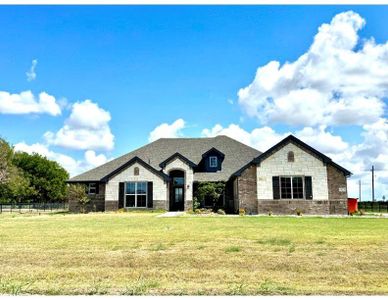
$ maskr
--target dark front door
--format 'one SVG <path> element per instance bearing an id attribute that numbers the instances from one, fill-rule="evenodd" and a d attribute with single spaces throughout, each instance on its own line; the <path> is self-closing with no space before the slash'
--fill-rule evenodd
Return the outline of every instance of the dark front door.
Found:
<path id="1" fill-rule="evenodd" d="M 170 211 L 183 211 L 184 209 L 184 172 L 180 171 L 173 171 L 169 173 L 172 180 L 170 183 Z"/>

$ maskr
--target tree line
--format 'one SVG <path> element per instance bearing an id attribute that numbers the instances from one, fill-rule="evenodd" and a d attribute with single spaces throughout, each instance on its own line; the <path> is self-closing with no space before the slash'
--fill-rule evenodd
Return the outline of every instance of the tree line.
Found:
<path id="1" fill-rule="evenodd" d="M 15 152 L 13 147 L 4 139 L 0 138 L 0 203 L 6 204 L 17 203 L 56 202 L 61 202 L 65 200 L 67 195 L 67 186 L 66 181 L 69 177 L 68 172 L 56 162 L 48 159 L 36 153 L 30 154 L 23 152 Z"/>

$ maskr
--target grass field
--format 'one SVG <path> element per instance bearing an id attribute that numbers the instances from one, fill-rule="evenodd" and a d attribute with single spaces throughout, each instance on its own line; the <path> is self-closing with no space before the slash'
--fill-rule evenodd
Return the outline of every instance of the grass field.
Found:
<path id="1" fill-rule="evenodd" d="M 334 294 L 388 294 L 388 219 L 355 217 L 351 218 L 233 217 L 211 217 L 187 216 L 172 218 L 157 218 L 155 213 L 84 214 L 82 215 L 61 214 L 47 215 L 15 215 L 5 214 L 0 216 L 0 294 L 116 294 L 139 295 L 143 294 L 160 295 L 205 295 Z"/>

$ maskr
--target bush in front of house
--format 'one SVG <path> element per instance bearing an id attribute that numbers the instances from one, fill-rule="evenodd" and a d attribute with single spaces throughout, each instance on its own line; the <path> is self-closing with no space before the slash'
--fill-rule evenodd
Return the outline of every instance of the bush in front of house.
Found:
<path id="1" fill-rule="evenodd" d="M 86 212 L 86 207 L 90 200 L 86 194 L 85 191 L 85 185 L 79 184 L 72 184 L 68 187 L 67 192 L 67 201 L 73 201 L 77 202 L 80 206 L 80 210 L 81 214 Z"/>
<path id="2" fill-rule="evenodd" d="M 217 212 L 217 209 L 222 207 L 221 201 L 225 191 L 225 182 L 200 182 L 196 188 L 194 197 L 193 206 L 194 211 L 201 207 L 210 207 L 215 212 Z"/>

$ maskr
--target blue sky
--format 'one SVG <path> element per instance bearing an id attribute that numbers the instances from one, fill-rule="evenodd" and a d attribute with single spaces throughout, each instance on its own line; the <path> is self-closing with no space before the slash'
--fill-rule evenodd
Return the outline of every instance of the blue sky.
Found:
<path id="1" fill-rule="evenodd" d="M 204 136 L 203 129 L 210 131 L 218 123 L 225 129 L 233 123 L 250 134 L 255 128 L 270 127 L 276 132 L 274 140 L 283 134 L 300 131 L 309 126 L 316 129 L 324 123 L 311 124 L 284 121 L 279 117 L 269 117 L 264 123 L 260 116 L 249 114 L 245 100 L 239 99 L 238 91 L 253 82 L 257 69 L 276 59 L 282 66 L 286 61 L 293 62 L 307 52 L 321 24 L 330 22 L 335 15 L 351 10 L 357 13 L 366 21 L 366 25 L 358 32 L 360 40 L 374 38 L 376 44 L 385 44 L 388 39 L 388 6 L 51 6 L 0 6 L 0 90 L 14 95 L 29 90 L 36 96 L 43 92 L 55 97 L 55 101 L 61 104 L 61 114 L 39 113 L 0 113 L 0 134 L 14 144 L 23 143 L 27 145 L 39 144 L 48 151 L 68 156 L 81 162 L 72 172 L 77 172 L 88 165 L 82 163 L 86 150 L 92 150 L 97 156 L 102 154 L 107 159 L 123 154 L 148 142 L 150 133 L 163 122 L 169 125 L 179 119 L 184 120 L 184 124 L 176 133 L 182 136 Z M 72 111 L 72 104 L 89 99 L 103 110 L 110 113 L 111 119 L 105 123 L 114 137 L 113 146 L 108 149 L 95 147 L 76 149 L 71 149 L 60 143 L 51 142 L 43 135 L 48 131 L 56 134 L 67 122 L 74 125 L 74 121 L 67 121 Z M 340 125 L 324 124 L 324 132 L 339 137 L 348 147 L 359 145 L 365 141 L 363 124 L 342 121 Z M 26 75 L 35 58 L 37 62 L 34 72 L 37 78 L 28 81 Z M 379 182 L 381 195 L 387 191 L 387 177 L 385 173 Z M 264 151 L 267 146 L 263 141 L 262 147 L 257 139 L 250 144 Z M 337 156 L 348 168 L 357 162 Z M 386 104 L 387 94 L 385 90 L 379 100 Z M 383 113 L 378 113 L 380 119 L 386 120 L 386 108 Z M 323 148 L 329 154 L 338 152 Z"/>

